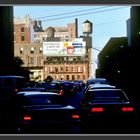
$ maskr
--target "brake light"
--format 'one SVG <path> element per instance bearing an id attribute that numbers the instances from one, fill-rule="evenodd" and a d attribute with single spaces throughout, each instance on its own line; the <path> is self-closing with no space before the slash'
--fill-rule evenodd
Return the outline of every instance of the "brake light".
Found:
<path id="1" fill-rule="evenodd" d="M 101 107 L 95 107 L 90 110 L 93 112 L 103 112 L 103 108 Z"/>
<path id="2" fill-rule="evenodd" d="M 32 119 L 31 116 L 24 116 L 23 120 L 24 119 L 26 121 L 28 121 Z"/>
<path id="3" fill-rule="evenodd" d="M 16 92 L 20 92 L 20 89 L 16 88 L 15 91 Z"/>
<path id="4" fill-rule="evenodd" d="M 63 93 L 63 90 L 60 90 L 59 93 L 61 95 L 63 95 L 64 91 Z"/>
<path id="5" fill-rule="evenodd" d="M 81 117 L 79 115 L 75 114 L 71 116 L 73 117 L 71 118 L 75 119 L 79 119 Z"/>
<path id="6" fill-rule="evenodd" d="M 134 108 L 132 107 L 122 107 L 121 111 L 122 110 L 124 112 L 129 112 L 134 111 Z"/>

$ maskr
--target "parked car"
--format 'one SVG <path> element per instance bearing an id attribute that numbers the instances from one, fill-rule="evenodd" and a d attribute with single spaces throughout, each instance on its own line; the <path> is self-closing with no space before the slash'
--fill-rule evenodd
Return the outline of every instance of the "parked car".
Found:
<path id="1" fill-rule="evenodd" d="M 72 106 L 65 103 L 65 101 L 64 96 L 60 96 L 59 94 L 50 92 L 21 92 L 21 93 L 17 95 L 18 113 L 17 114 L 17 124 L 19 132 L 20 133 L 70 133 L 75 125 L 78 125 L 80 119 L 76 108 Z"/>
<path id="2" fill-rule="evenodd" d="M 122 89 L 118 89 L 114 88 L 115 89 L 89 89 L 83 98 L 80 103 L 80 108 L 81 120 L 83 124 L 94 124 L 94 126 L 101 127 L 107 127 L 111 125 L 116 126 L 120 125 L 122 129 L 123 126 L 126 126 L 130 127 L 130 126 L 135 124 L 136 117 L 136 113 L 135 108 L 133 104 L 130 100 L 126 94 Z"/>

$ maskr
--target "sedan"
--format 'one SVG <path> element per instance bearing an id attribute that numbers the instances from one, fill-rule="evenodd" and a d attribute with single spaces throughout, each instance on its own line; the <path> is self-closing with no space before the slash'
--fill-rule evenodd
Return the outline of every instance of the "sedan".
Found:
<path id="1" fill-rule="evenodd" d="M 96 83 L 98 84 L 90 84 L 85 90 L 84 94 L 85 94 L 89 91 L 87 90 L 94 89 L 112 89 L 113 87 L 113 89 L 117 87 L 112 85 L 106 84 L 100 84 Z"/>
<path id="2" fill-rule="evenodd" d="M 81 118 L 82 124 L 90 124 L 94 123 L 94 129 L 95 127 L 95 126 L 100 127 L 104 127 L 104 126 L 108 127 L 110 126 L 117 127 L 119 124 L 119 128 L 121 125 L 121 129 L 124 125 L 124 127 L 129 126 L 129 127 L 134 124 L 136 117 L 135 109 L 133 104 L 122 89 L 118 89 L 114 88 L 115 89 L 89 89 L 81 101 L 80 106 Z"/>
<path id="3" fill-rule="evenodd" d="M 27 87 L 25 88 L 21 88 L 20 91 L 42 91 L 43 92 L 47 90 L 44 88 L 31 87 Z"/>
<path id="4" fill-rule="evenodd" d="M 104 78 L 92 78 L 94 79 L 89 79 L 87 80 L 85 89 L 91 84 L 109 84 L 108 80 Z"/>
<path id="5" fill-rule="evenodd" d="M 74 127 L 77 126 L 80 120 L 80 118 L 77 112 L 77 109 L 74 107 L 65 103 L 65 97 L 60 95 L 56 93 L 48 92 L 21 92 L 21 93 L 17 95 L 18 112 L 17 115 L 17 122 L 19 133 L 72 133 Z"/>
<path id="6" fill-rule="evenodd" d="M 40 82 L 36 83 L 35 88 L 45 88 L 45 91 L 59 93 L 57 94 L 63 95 L 64 93 L 63 89 L 61 89 L 61 86 L 59 82 L 54 82 L 54 81 L 50 83 L 44 82 Z"/>

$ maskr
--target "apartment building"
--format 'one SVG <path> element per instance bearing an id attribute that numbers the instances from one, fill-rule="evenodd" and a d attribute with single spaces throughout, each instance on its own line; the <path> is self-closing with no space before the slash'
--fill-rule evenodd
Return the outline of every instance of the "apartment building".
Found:
<path id="1" fill-rule="evenodd" d="M 50 75 L 56 80 L 86 80 L 89 76 L 89 61 L 90 57 L 88 57 L 86 53 L 87 53 L 89 48 L 86 48 L 86 42 L 84 43 L 84 47 L 83 49 L 81 45 L 80 47 L 84 50 L 82 54 L 78 53 L 81 51 L 76 51 L 76 50 L 80 50 L 78 45 L 83 43 L 83 38 L 78 38 L 77 24 L 77 20 L 76 18 L 74 23 L 69 23 L 64 27 L 53 27 L 49 26 L 49 27 L 43 29 L 42 24 L 41 26 L 41 21 L 32 21 L 30 17 L 26 16 L 25 18 L 15 18 L 14 21 L 14 52 L 15 56 L 19 56 L 23 61 L 24 62 L 23 67 L 25 67 L 30 70 L 31 74 L 30 73 L 30 78 L 31 80 L 40 81 L 44 80 L 48 75 Z M 64 44 L 63 48 L 67 48 L 67 53 L 69 54 L 62 54 L 57 55 L 57 51 L 53 54 L 51 54 L 49 50 L 45 54 L 44 51 L 44 43 L 50 43 L 52 42 L 56 42 L 57 43 Z M 70 54 L 72 49 L 68 46 L 65 45 L 71 43 L 72 43 L 77 47 L 75 50 L 76 52 L 77 53 Z M 74 39 L 75 40 L 82 40 L 79 42 L 75 43 Z M 62 48 L 62 45 L 59 46 Z"/>

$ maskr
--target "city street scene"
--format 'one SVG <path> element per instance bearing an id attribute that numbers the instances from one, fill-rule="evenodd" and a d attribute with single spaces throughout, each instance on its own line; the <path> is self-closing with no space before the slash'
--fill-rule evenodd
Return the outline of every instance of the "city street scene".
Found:
<path id="1" fill-rule="evenodd" d="M 0 134 L 140 134 L 140 102 L 139 83 L 140 71 L 139 67 L 140 53 L 140 6 L 111 6 L 106 5 L 98 6 L 93 5 L 89 6 L 46 6 L 14 6 L 0 6 L 1 23 L 0 28 L 1 35 L 0 42 L 0 130 Z"/>

